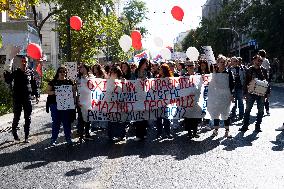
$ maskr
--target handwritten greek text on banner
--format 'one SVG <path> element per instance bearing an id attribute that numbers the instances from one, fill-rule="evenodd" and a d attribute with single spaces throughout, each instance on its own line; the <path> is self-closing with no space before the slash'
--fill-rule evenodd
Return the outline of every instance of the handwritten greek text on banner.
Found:
<path id="1" fill-rule="evenodd" d="M 178 119 L 186 117 L 191 118 L 201 118 L 207 113 L 208 85 L 212 79 L 212 75 L 203 75 L 205 76 L 196 75 L 192 76 L 185 77 L 159 78 L 140 80 L 117 80 L 90 78 L 88 80 L 82 81 L 79 88 L 80 92 L 80 99 L 79 99 L 85 121 L 117 121 L 126 122 L 131 121 L 155 119 L 158 117 L 165 117 L 171 119 Z M 217 74 L 219 79 L 220 77 L 224 78 L 219 81 L 228 80 L 225 74 Z"/>

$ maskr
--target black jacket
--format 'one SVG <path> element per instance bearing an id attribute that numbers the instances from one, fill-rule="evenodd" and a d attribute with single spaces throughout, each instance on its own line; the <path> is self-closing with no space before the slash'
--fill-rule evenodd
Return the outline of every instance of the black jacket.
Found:
<path id="1" fill-rule="evenodd" d="M 24 73 L 21 69 L 18 69 L 11 73 L 7 72 L 5 72 L 5 82 L 11 85 L 12 84 L 13 84 L 12 86 L 13 98 L 16 100 L 30 100 L 31 98 L 32 89 L 31 86 L 31 80 L 33 76 L 32 72 L 30 70 L 26 70 Z"/>

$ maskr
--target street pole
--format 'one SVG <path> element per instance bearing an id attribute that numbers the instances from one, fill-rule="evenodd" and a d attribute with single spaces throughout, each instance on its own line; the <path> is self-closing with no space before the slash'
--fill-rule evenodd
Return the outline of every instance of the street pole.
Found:
<path id="1" fill-rule="evenodd" d="M 106 60 L 108 64 L 109 61 L 109 38 L 107 34 L 107 49 Z M 107 5 L 106 10 L 106 17 L 108 17 L 109 13 L 109 9 Z"/>
<path id="2" fill-rule="evenodd" d="M 240 58 L 240 35 L 239 34 L 235 29 L 231 28 L 217 28 L 220 30 L 229 30 L 233 32 L 237 35 L 238 41 L 238 55 Z"/>

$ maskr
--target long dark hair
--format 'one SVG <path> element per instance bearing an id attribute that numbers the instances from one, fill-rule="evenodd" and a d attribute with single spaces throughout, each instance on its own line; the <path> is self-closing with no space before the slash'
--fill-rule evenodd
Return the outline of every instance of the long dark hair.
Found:
<path id="1" fill-rule="evenodd" d="M 53 79 L 53 81 L 57 80 L 59 76 L 59 72 L 62 70 L 64 70 L 66 73 L 67 75 L 67 71 L 66 67 L 62 66 L 60 66 L 57 70 L 55 75 Z"/>
<path id="2" fill-rule="evenodd" d="M 100 64 L 97 64 L 93 66 L 92 69 L 93 74 L 97 77 L 97 75 L 98 74 L 94 73 L 94 69 L 96 66 L 97 69 L 99 78 L 105 78 L 106 74 L 105 71 Z"/>
<path id="3" fill-rule="evenodd" d="M 112 66 L 110 70 L 110 75 L 113 73 L 117 74 L 118 79 L 120 79 L 123 75 L 123 74 L 119 66 L 115 65 L 116 66 Z"/>
<path id="4" fill-rule="evenodd" d="M 139 62 L 139 64 L 137 70 L 140 71 L 140 70 L 142 66 L 142 65 L 146 63 L 147 65 L 148 61 L 146 58 L 142 58 Z"/>
<path id="5" fill-rule="evenodd" d="M 201 59 L 197 62 L 199 63 L 198 69 L 198 73 L 203 74 L 211 74 L 210 73 L 210 72 L 207 60 L 203 59 Z M 203 73 L 202 72 L 201 68 L 201 64 L 205 64 L 206 65 L 205 72 Z"/>
<path id="6" fill-rule="evenodd" d="M 130 66 L 127 62 L 123 62 L 122 64 L 121 62 L 121 68 L 123 76 L 125 79 L 130 79 L 131 77 L 131 70 Z M 126 65 L 127 67 L 127 71 L 125 74 L 122 69 L 122 65 Z"/>
<path id="7" fill-rule="evenodd" d="M 174 76 L 170 68 L 167 64 L 162 64 L 160 67 L 161 71 L 162 70 L 164 77 L 173 77 Z"/>
<path id="8" fill-rule="evenodd" d="M 90 67 L 88 65 L 82 63 L 79 65 L 85 67 L 85 69 L 87 70 L 87 74 L 89 77 Z M 83 75 L 82 74 L 79 70 L 78 78 L 80 78 L 81 79 Z"/>

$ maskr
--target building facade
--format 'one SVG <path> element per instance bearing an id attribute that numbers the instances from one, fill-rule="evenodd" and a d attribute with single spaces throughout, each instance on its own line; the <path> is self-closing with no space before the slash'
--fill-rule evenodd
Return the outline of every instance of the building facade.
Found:
<path id="1" fill-rule="evenodd" d="M 45 23 L 42 28 L 41 30 L 42 38 L 42 43 L 40 44 L 42 48 L 44 56 L 45 61 L 43 65 L 44 67 L 48 67 L 50 65 L 54 67 L 54 68 L 58 67 L 59 63 L 58 59 L 59 49 L 59 40 L 58 33 L 53 31 L 57 26 L 56 22 L 50 17 Z M 27 10 L 26 14 L 23 18 L 15 19 L 10 18 L 6 12 L 2 12 L 0 15 L 1 15 L 0 20 L 0 24 L 4 26 L 7 25 L 28 25 L 35 30 L 33 17 L 33 13 L 31 9 L 31 8 Z M 48 14 L 50 11 L 52 5 L 50 5 L 43 3 L 38 4 L 36 7 L 38 22 L 42 21 Z M 19 35 L 22 35 L 28 31 L 23 31 L 19 33 L 19 32 L 15 33 L 14 37 L 19 39 L 20 40 L 25 40 L 24 38 L 20 38 Z M 3 56 L 5 56 L 4 51 L 5 45 L 3 42 L 3 47 L 0 51 L 0 55 L 2 55 L 2 56 L 1 60 L 3 65 Z M 34 42 L 34 40 L 30 40 L 28 37 L 27 42 Z M 7 31 L 5 31 L 1 30 L 1 33 L 7 33 Z M 21 55 L 25 55 L 25 51 L 23 51 Z"/>

